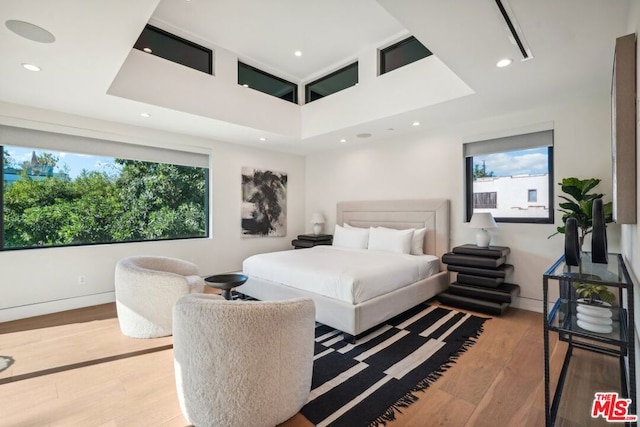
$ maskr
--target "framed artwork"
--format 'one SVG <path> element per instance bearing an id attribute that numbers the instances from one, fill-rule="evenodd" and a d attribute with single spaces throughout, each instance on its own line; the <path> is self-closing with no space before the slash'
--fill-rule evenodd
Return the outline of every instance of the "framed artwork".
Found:
<path id="1" fill-rule="evenodd" d="M 636 37 L 634 33 L 616 39 L 611 95 L 612 99 L 612 146 L 613 220 L 619 224 L 633 224 L 637 223 L 636 183 Z"/>
<path id="2" fill-rule="evenodd" d="M 287 214 L 286 196 L 287 192 L 287 174 L 285 173 L 263 170 L 247 167 L 242 167 L 242 209 L 241 228 L 243 237 L 279 237 L 286 236 Z"/>

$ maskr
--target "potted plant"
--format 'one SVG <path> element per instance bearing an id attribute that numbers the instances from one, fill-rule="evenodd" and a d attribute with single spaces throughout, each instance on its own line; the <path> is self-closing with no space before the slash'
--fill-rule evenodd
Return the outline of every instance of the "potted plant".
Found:
<path id="1" fill-rule="evenodd" d="M 556 233 L 552 234 L 550 237 L 560 233 L 564 234 L 566 221 L 569 218 L 575 218 L 580 231 L 579 240 L 579 246 L 581 250 L 585 237 L 592 231 L 593 221 L 592 215 L 593 209 L 593 201 L 603 197 L 603 194 L 597 193 L 588 193 L 602 181 L 596 178 L 592 178 L 581 180 L 574 177 L 564 178 L 559 184 L 562 190 L 566 195 L 558 196 L 565 201 L 559 204 L 560 210 L 563 214 L 562 219 L 563 225 L 558 227 Z M 613 221 L 612 212 L 612 202 L 603 203 L 605 218 L 605 222 L 609 223 Z"/>
<path id="2" fill-rule="evenodd" d="M 605 333 L 611 333 L 613 328 L 612 313 L 611 307 L 615 300 L 615 295 L 610 291 L 606 285 L 591 283 L 575 282 L 573 285 L 579 297 L 577 307 L 577 325 L 581 328 L 592 332 Z"/>

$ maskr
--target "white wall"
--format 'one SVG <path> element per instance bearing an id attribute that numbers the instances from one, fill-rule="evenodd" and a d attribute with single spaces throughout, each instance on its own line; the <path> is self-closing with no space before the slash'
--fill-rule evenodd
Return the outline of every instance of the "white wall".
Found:
<path id="1" fill-rule="evenodd" d="M 476 208 L 475 212 L 490 212 L 495 217 L 533 217 L 544 218 L 548 217 L 548 213 L 549 207 L 547 202 L 549 193 L 548 184 L 548 174 L 538 174 L 534 175 L 523 175 L 496 177 L 491 177 L 475 178 L 473 186 L 474 193 L 478 193 L 493 192 L 497 193 L 496 199 L 496 207 L 480 209 Z M 528 190 L 536 190 L 536 201 L 529 203 Z"/>
<path id="2" fill-rule="evenodd" d="M 355 145 L 350 148 L 312 154 L 307 157 L 306 213 L 320 211 L 326 215 L 325 231 L 333 231 L 336 215 L 335 208 L 337 201 L 356 200 L 418 198 L 450 198 L 452 207 L 451 246 L 474 242 L 474 232 L 463 222 L 464 202 L 464 164 L 462 152 L 462 142 L 478 135 L 494 136 L 510 129 L 526 128 L 539 123 L 554 121 L 554 183 L 564 177 L 575 176 L 581 178 L 596 177 L 603 180 L 597 189 L 605 194 L 605 200 L 611 200 L 610 101 L 608 93 L 586 99 L 578 99 L 561 104 L 477 121 L 453 128 L 436 131 L 425 130 L 422 135 L 403 138 L 391 138 L 377 143 Z M 542 273 L 563 253 L 563 238 L 559 236 L 547 239 L 561 222 L 561 215 L 556 214 L 556 225 L 526 224 L 499 224 L 499 228 L 491 230 L 493 244 L 511 247 L 509 262 L 515 266 L 514 282 L 520 285 L 522 298 L 513 305 L 534 310 L 542 311 Z M 615 251 L 619 246 L 619 227 L 612 225 L 608 229 L 610 250 Z M 559 203 L 556 190 L 555 207 Z"/>
<path id="3" fill-rule="evenodd" d="M 290 241 L 306 229 L 304 200 L 305 182 L 305 163 L 301 157 L 153 130 L 9 104 L 0 103 L 0 123 L 9 125 L 76 134 L 143 144 L 211 152 L 211 192 L 212 218 L 211 237 L 206 239 L 185 240 L 10 251 L 0 252 L 0 321 L 52 312 L 114 300 L 114 266 L 118 259 L 129 255 L 152 254 L 179 257 L 196 263 L 203 275 L 240 269 L 242 260 L 252 254 L 291 248 Z M 241 204 L 241 169 L 245 166 L 288 172 L 287 211 L 287 236 L 279 238 L 241 238 L 240 224 Z M 78 275 L 86 276 L 86 284 L 78 285 Z"/>

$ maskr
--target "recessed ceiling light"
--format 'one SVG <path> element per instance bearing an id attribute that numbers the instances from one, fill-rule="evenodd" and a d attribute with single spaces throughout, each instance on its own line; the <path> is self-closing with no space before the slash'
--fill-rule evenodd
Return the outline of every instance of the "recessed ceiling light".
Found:
<path id="1" fill-rule="evenodd" d="M 148 113 L 144 112 L 140 114 L 141 117 L 148 118 L 152 116 Z"/>
<path id="2" fill-rule="evenodd" d="M 148 47 L 144 47 L 143 50 L 144 52 L 148 53 L 152 53 L 152 49 Z"/>
<path id="3" fill-rule="evenodd" d="M 294 52 L 294 55 L 298 57 L 302 56 L 302 52 L 298 50 Z"/>
<path id="4" fill-rule="evenodd" d="M 343 138 L 341 139 L 340 140 L 341 143 L 346 143 L 347 141 L 347 140 Z"/>
<path id="5" fill-rule="evenodd" d="M 7 20 L 4 25 L 13 33 L 30 40 L 42 43 L 51 43 L 55 41 L 55 36 L 48 31 L 38 26 L 25 21 L 13 20 Z"/>
<path id="6" fill-rule="evenodd" d="M 506 67 L 512 63 L 512 60 L 508 58 L 504 58 L 506 59 L 502 59 L 496 63 L 496 66 L 500 68 Z"/>
<path id="7" fill-rule="evenodd" d="M 412 126 L 417 127 L 418 125 L 419 127 L 421 123 L 418 121 L 414 121 L 412 124 Z"/>
<path id="8" fill-rule="evenodd" d="M 41 71 L 41 68 L 36 65 L 27 63 L 22 63 L 22 65 L 25 69 L 36 72 Z"/>
<path id="9" fill-rule="evenodd" d="M 259 140 L 264 142 L 264 141 L 268 140 L 264 137 L 260 137 Z"/>

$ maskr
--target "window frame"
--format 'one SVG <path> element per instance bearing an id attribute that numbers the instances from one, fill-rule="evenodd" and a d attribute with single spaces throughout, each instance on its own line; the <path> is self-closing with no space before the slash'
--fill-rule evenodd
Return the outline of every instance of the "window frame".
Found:
<path id="1" fill-rule="evenodd" d="M 378 72 L 378 76 L 383 75 L 398 69 L 410 64 L 426 58 L 433 55 L 433 52 L 423 44 L 416 37 L 412 35 L 391 45 L 379 50 L 378 53 L 379 63 Z M 414 41 L 414 40 L 421 44 L 427 51 L 429 53 L 423 57 L 413 61 L 405 63 L 399 66 L 389 70 L 386 70 L 386 63 L 387 61 L 386 54 L 391 51 L 395 50 L 404 45 Z"/>
<path id="2" fill-rule="evenodd" d="M 547 218 L 502 217 L 494 217 L 495 222 L 510 223 L 555 224 L 554 216 L 555 212 L 554 194 L 553 190 L 554 186 L 553 167 L 553 145 L 547 147 L 548 173 L 549 214 Z M 473 200 L 473 156 L 466 156 L 465 161 L 465 221 L 468 222 L 470 221 L 474 211 Z"/>
<path id="3" fill-rule="evenodd" d="M 326 97 L 342 91 L 351 87 L 353 87 L 359 83 L 359 61 L 355 61 L 341 68 L 321 77 L 310 82 L 305 84 L 304 88 L 305 92 L 305 104 L 313 102 Z M 357 69 L 356 76 L 357 76 L 356 81 L 354 84 L 338 91 L 329 94 L 313 100 L 310 100 L 311 91 L 310 87 L 318 83 L 333 77 L 338 74 L 346 71 L 354 67 Z"/>
<path id="4" fill-rule="evenodd" d="M 1 168 L 0 166 L 0 182 L 2 186 L 0 189 L 0 252 L 4 250 L 4 215 L 4 194 L 5 190 L 4 171 L 4 145 L 0 144 L 0 159 L 3 163 Z"/>
<path id="5" fill-rule="evenodd" d="M 150 54 L 166 60 L 192 69 L 201 72 L 211 75 L 213 75 L 213 50 L 199 44 L 176 35 L 150 24 L 147 24 L 134 44 L 134 48 L 144 52 L 142 48 L 136 47 L 140 38 L 145 31 L 150 31 L 172 39 L 178 42 L 205 53 L 208 57 L 208 70 L 204 71 L 200 69 L 184 63 L 174 61 L 153 53 L 153 50 Z"/>
<path id="6" fill-rule="evenodd" d="M 201 239 L 211 238 L 211 193 L 210 182 L 211 168 L 210 163 L 206 166 L 185 164 L 181 162 L 165 162 L 152 159 L 135 158 L 130 155 L 118 156 L 106 149 L 104 154 L 94 153 L 89 154 L 80 150 L 73 150 L 68 147 L 56 148 L 51 146 L 43 147 L 36 142 L 32 144 L 14 144 L 5 141 L 0 143 L 0 157 L 3 161 L 3 165 L 0 169 L 0 181 L 2 185 L 0 192 L 0 252 L 71 247 L 103 245 L 180 240 Z M 73 154 L 87 156 L 107 157 L 115 159 L 121 158 L 151 163 L 162 163 L 171 165 L 198 168 L 203 169 L 204 183 L 204 193 L 203 204 L 204 226 L 203 235 L 197 236 L 183 236 L 146 239 L 137 239 L 113 241 L 87 242 L 77 242 L 66 244 L 57 244 L 37 246 L 15 247 L 8 248 L 4 246 L 6 240 L 5 236 L 4 207 L 5 189 L 4 158 L 6 145 L 42 152 L 62 152 L 66 154 Z M 158 147 L 146 146 L 138 146 L 134 144 L 126 144 L 138 149 L 145 149 L 155 152 Z M 74 139 L 82 138 L 88 141 L 95 141 L 95 139 L 68 135 L 57 134 L 58 136 Z M 50 134 L 50 132 L 25 129 L 26 132 L 34 132 Z M 107 144 L 122 144 L 115 141 L 103 140 Z M 180 151 L 188 156 L 193 153 Z M 0 126 L 0 134 L 4 128 Z M 197 154 L 206 155 L 201 153 Z"/>
<path id="7" fill-rule="evenodd" d="M 248 88 L 271 96 L 277 99 L 280 99 L 284 101 L 293 103 L 298 105 L 298 84 L 289 81 L 285 79 L 271 74 L 267 72 L 255 67 L 245 63 L 238 59 L 237 64 L 237 85 L 243 85 L 240 81 L 240 70 L 241 66 L 245 67 L 250 70 L 262 75 L 273 79 L 286 84 L 293 86 L 293 100 L 291 101 L 277 96 L 267 92 L 262 91 L 253 87 L 252 88 L 249 84 Z"/>

